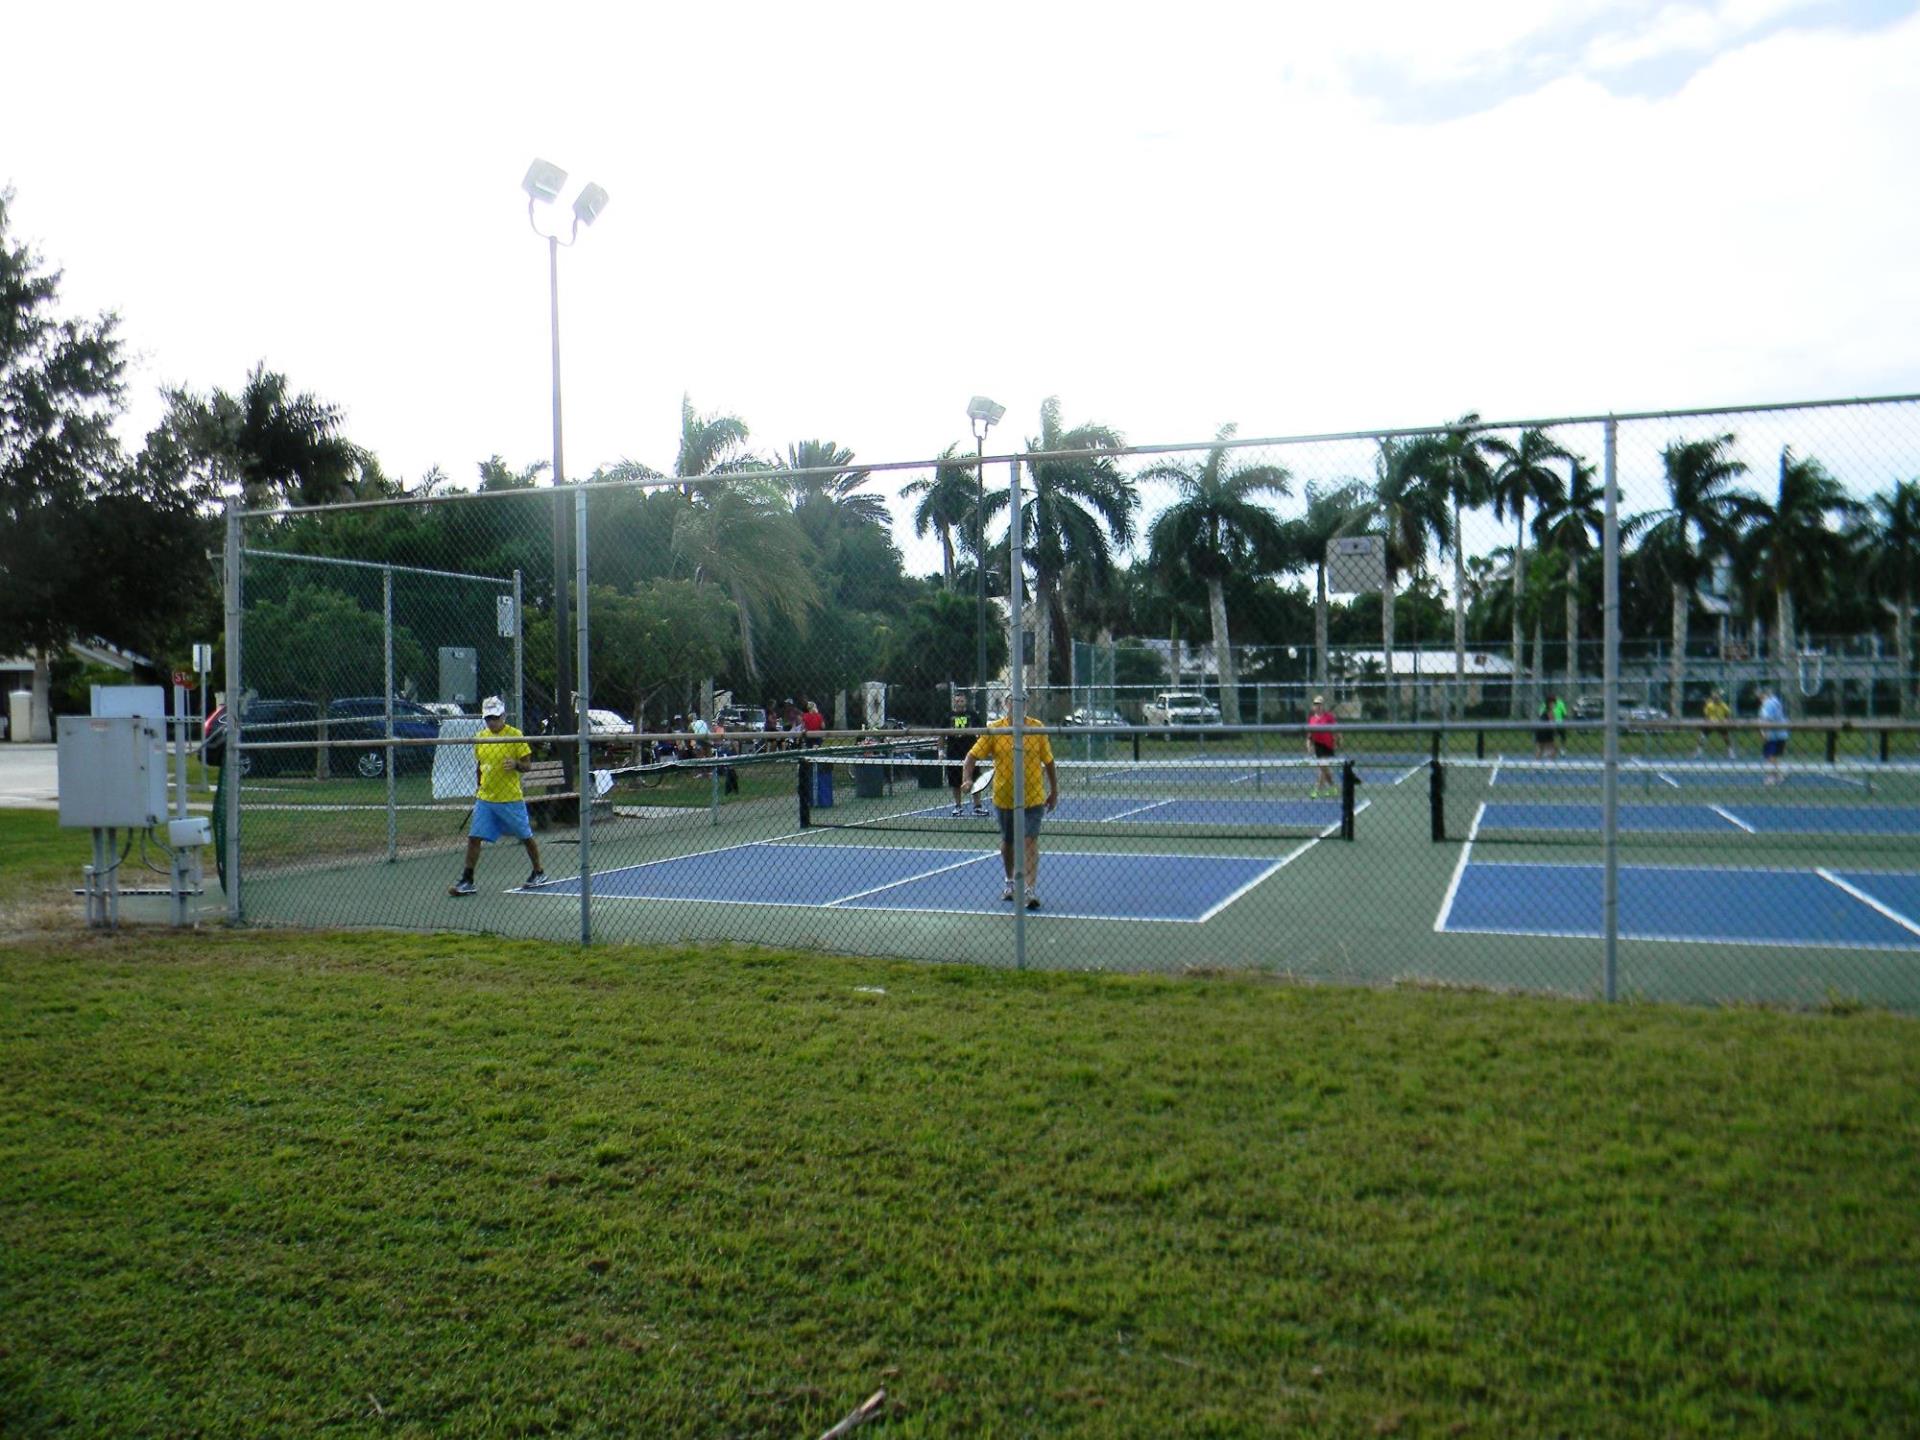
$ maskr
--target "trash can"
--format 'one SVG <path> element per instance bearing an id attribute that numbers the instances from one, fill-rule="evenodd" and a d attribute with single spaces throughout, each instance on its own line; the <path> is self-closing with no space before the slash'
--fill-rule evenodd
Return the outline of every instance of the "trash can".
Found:
<path id="1" fill-rule="evenodd" d="M 888 768 L 880 762 L 855 763 L 853 773 L 857 797 L 865 799 L 877 799 L 884 795 Z"/>
<path id="2" fill-rule="evenodd" d="M 833 794 L 832 770 L 830 765 L 823 762 L 816 762 L 814 767 L 815 771 L 815 794 L 813 802 L 814 808 L 830 808 L 834 805 Z"/>

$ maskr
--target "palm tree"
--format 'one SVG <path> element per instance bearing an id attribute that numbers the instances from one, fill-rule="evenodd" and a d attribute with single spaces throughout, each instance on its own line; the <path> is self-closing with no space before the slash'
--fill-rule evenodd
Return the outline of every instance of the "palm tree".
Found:
<path id="1" fill-rule="evenodd" d="M 1457 685 L 1465 675 L 1465 635 L 1466 629 L 1465 562 L 1462 519 L 1464 510 L 1477 509 L 1492 498 L 1493 472 L 1487 457 L 1494 452 L 1490 439 L 1474 429 L 1480 419 L 1478 412 L 1467 412 L 1440 436 L 1436 455 L 1451 506 L 1452 542 L 1449 546 L 1454 562 L 1454 607 L 1455 680 Z"/>
<path id="2" fill-rule="evenodd" d="M 1112 572 L 1113 549 L 1129 546 L 1134 539 L 1134 519 L 1139 503 L 1134 485 L 1121 474 L 1111 457 L 1094 455 L 1057 459 L 1032 458 L 1057 452 L 1117 449 L 1125 443 L 1117 430 L 1094 422 L 1067 429 L 1062 423 L 1058 397 L 1050 397 L 1042 404 L 1040 436 L 1028 439 L 1026 467 L 1033 490 L 1021 513 L 1025 562 L 1033 571 L 1036 596 L 1036 687 L 1048 687 L 1054 625 L 1065 636 L 1067 627 L 1059 591 L 1060 580 L 1069 563 L 1081 563 L 1103 583 Z M 987 495 L 989 515 L 1007 506 L 1006 492 Z"/>
<path id="3" fill-rule="evenodd" d="M 1449 525 L 1449 502 L 1439 450 L 1441 443 L 1436 437 L 1388 438 L 1378 441 L 1370 520 L 1378 525 L 1384 544 L 1386 573 L 1382 591 L 1382 632 L 1384 669 L 1388 679 L 1388 717 L 1398 719 L 1398 687 L 1393 678 L 1394 600 L 1396 577 L 1402 572 L 1424 570 L 1430 541 L 1441 548 L 1454 541 Z"/>
<path id="4" fill-rule="evenodd" d="M 1671 586 L 1673 618 L 1669 686 L 1669 711 L 1676 716 L 1683 712 L 1686 647 L 1692 595 L 1715 554 L 1731 551 L 1755 499 L 1732 483 L 1748 469 L 1731 454 L 1736 437 L 1730 433 L 1708 439 L 1671 442 L 1661 453 L 1669 504 L 1631 516 L 1622 524 L 1622 535 L 1640 538 L 1640 558 Z"/>
<path id="5" fill-rule="evenodd" d="M 1135 480 L 1168 482 L 1176 485 L 1180 497 L 1154 521 L 1149 539 L 1150 554 L 1162 565 L 1179 556 L 1207 588 L 1214 652 L 1219 675 L 1224 723 L 1240 724 L 1239 697 L 1223 585 L 1230 572 L 1254 568 L 1255 556 L 1277 554 L 1287 538 L 1280 520 L 1257 499 L 1264 494 L 1283 496 L 1290 493 L 1290 473 L 1279 465 L 1257 464 L 1228 469 L 1229 443 L 1238 428 L 1231 423 L 1220 426 L 1215 443 L 1201 463 L 1185 465 L 1165 463 L 1145 468 Z"/>
<path id="6" fill-rule="evenodd" d="M 853 467 L 854 452 L 827 440 L 810 440 L 788 445 L 787 468 L 794 470 L 831 470 L 839 473 L 792 476 L 787 481 L 796 514 L 805 515 L 810 511 L 830 513 L 834 520 L 873 525 L 883 530 L 891 530 L 891 515 L 884 500 L 876 495 L 858 493 L 871 477 L 871 470 Z"/>
<path id="7" fill-rule="evenodd" d="M 941 453 L 933 476 L 917 478 L 900 488 L 901 497 L 920 496 L 913 513 L 914 534 L 922 539 L 931 529 L 941 542 L 944 587 L 951 592 L 955 584 L 955 535 L 961 536 L 961 544 L 973 552 L 978 549 L 972 529 L 978 489 L 975 466 L 961 461 L 956 443 Z"/>
<path id="8" fill-rule="evenodd" d="M 1325 485 L 1310 481 L 1305 488 L 1306 513 L 1287 523 L 1287 549 L 1293 558 L 1292 568 L 1311 564 L 1315 575 L 1315 679 L 1322 688 L 1329 683 L 1329 621 L 1326 553 L 1332 540 L 1361 530 L 1368 521 L 1371 494 L 1362 482 L 1348 479 Z"/>
<path id="9" fill-rule="evenodd" d="M 674 476 L 688 480 L 740 470 L 754 463 L 744 448 L 750 434 L 746 423 L 735 415 L 717 414 L 703 417 L 697 414 L 688 395 L 683 394 L 681 437 L 673 471 Z M 692 486 L 683 484 L 682 494 L 692 495 Z"/>
<path id="10" fill-rule="evenodd" d="M 1777 494 L 1773 503 L 1754 502 L 1752 525 L 1745 538 L 1746 572 L 1765 583 L 1775 600 L 1774 657 L 1782 694 L 1793 707 L 1797 687 L 1790 684 L 1796 631 L 1795 602 L 1808 599 L 1820 583 L 1844 572 L 1851 556 L 1844 524 L 1858 521 L 1865 509 L 1848 495 L 1842 485 L 1813 457 L 1796 457 L 1788 446 L 1781 451 Z"/>
<path id="11" fill-rule="evenodd" d="M 1516 679 L 1522 670 L 1522 619 L 1524 584 L 1526 573 L 1526 519 L 1529 500 L 1550 507 L 1565 488 L 1557 471 L 1547 462 L 1570 457 L 1546 432 L 1536 427 L 1522 431 L 1516 444 L 1493 436 L 1484 441 L 1485 448 L 1501 459 L 1489 482 L 1496 517 L 1504 519 L 1511 512 L 1515 522 L 1515 558 L 1511 573 L 1514 592 L 1512 631 L 1512 663 Z M 1511 691 L 1510 712 L 1515 719 L 1521 715 L 1521 693 L 1517 683 Z"/>
<path id="12" fill-rule="evenodd" d="M 1895 605 L 1895 640 L 1899 666 L 1898 713 L 1904 720 L 1911 712 L 1914 667 L 1913 640 L 1913 605 L 1915 592 L 1920 589 L 1920 479 L 1896 482 L 1886 491 L 1874 496 L 1855 531 L 1856 549 L 1877 591 Z"/>
<path id="13" fill-rule="evenodd" d="M 1535 521 L 1536 544 L 1554 549 L 1566 558 L 1565 627 L 1566 643 L 1565 682 L 1570 703 L 1578 688 L 1579 602 L 1581 561 L 1598 547 L 1604 532 L 1604 489 L 1596 483 L 1596 468 L 1578 455 L 1570 455 L 1570 481 L 1543 505 Z"/>
<path id="14" fill-rule="evenodd" d="M 813 547 L 789 510 L 782 489 L 771 481 L 742 478 L 731 482 L 700 485 L 675 520 L 671 552 L 697 582 L 714 582 L 730 594 L 738 614 L 743 665 L 749 679 L 759 677 L 753 627 L 772 613 L 779 613 L 801 627 L 818 594 L 812 571 Z"/>

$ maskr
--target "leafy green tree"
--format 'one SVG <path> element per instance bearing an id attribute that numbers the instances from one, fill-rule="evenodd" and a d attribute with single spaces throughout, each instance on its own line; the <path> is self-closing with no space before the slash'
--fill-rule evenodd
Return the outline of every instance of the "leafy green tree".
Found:
<path id="1" fill-rule="evenodd" d="M 734 602 L 743 668 L 748 682 L 758 681 L 759 665 L 754 642 L 755 626 L 776 613 L 801 628 L 820 591 L 811 570 L 813 549 L 791 514 L 783 491 L 771 481 L 743 478 L 697 487 L 691 503 L 678 512 L 671 546 L 677 563 L 696 581 L 717 584 Z"/>
<path id="2" fill-rule="evenodd" d="M 934 474 L 912 480 L 901 488 L 900 497 L 918 496 L 913 515 L 915 537 L 924 538 L 930 530 L 938 537 L 942 550 L 942 573 L 945 589 L 954 590 L 956 535 L 961 545 L 974 552 L 977 565 L 980 546 L 976 541 L 974 526 L 978 488 L 976 466 L 961 461 L 957 445 L 949 445 L 939 458 Z"/>
<path id="3" fill-rule="evenodd" d="M 1305 513 L 1289 522 L 1287 550 L 1297 567 L 1311 566 L 1314 573 L 1314 616 L 1315 680 L 1324 687 L 1329 681 L 1329 614 L 1326 554 L 1332 540 L 1361 531 L 1368 522 L 1372 497 L 1366 486 L 1352 479 L 1323 484 L 1310 481 L 1305 488 Z"/>
<path id="4" fill-rule="evenodd" d="M 162 428 L 169 432 L 169 444 L 185 462 L 201 498 L 211 503 L 235 494 L 249 509 L 281 504 L 314 505 L 393 493 L 369 454 L 343 436 L 343 412 L 309 393 L 294 393 L 285 375 L 267 370 L 263 362 L 254 366 L 237 396 L 216 388 L 203 396 L 182 388 L 168 390 Z"/>
<path id="5" fill-rule="evenodd" d="M 1527 513 L 1530 502 L 1551 509 L 1564 494 L 1565 484 L 1551 462 L 1568 459 L 1568 453 L 1545 431 L 1536 427 L 1523 430 L 1514 442 L 1491 436 L 1482 442 L 1486 450 L 1500 459 L 1487 484 L 1497 519 L 1512 515 L 1515 525 L 1514 562 L 1510 570 L 1514 594 L 1512 613 L 1512 666 L 1516 677 L 1522 672 L 1523 617 L 1524 613 L 1523 592 L 1528 570 L 1526 554 Z M 1517 719 L 1521 713 L 1521 689 L 1516 683 L 1510 695 L 1510 714 Z"/>
<path id="6" fill-rule="evenodd" d="M 824 550 L 821 537 L 850 525 L 866 525 L 887 531 L 892 519 L 884 499 L 861 491 L 871 478 L 871 471 L 853 466 L 854 452 L 827 440 L 807 440 L 788 446 L 786 467 L 791 470 L 832 470 L 838 473 L 789 476 L 785 482 L 792 496 L 794 512 Z"/>
<path id="7" fill-rule="evenodd" d="M 1748 468 L 1731 454 L 1736 438 L 1730 433 L 1707 439 L 1671 442 L 1661 453 L 1669 504 L 1628 517 L 1621 527 L 1623 536 L 1638 540 L 1638 561 L 1671 587 L 1672 639 L 1669 681 L 1669 711 L 1676 715 L 1683 713 L 1685 663 L 1692 596 L 1716 556 L 1734 551 L 1744 520 L 1753 513 L 1755 498 L 1734 483 Z"/>
<path id="8" fill-rule="evenodd" d="M 1099 455 L 1040 458 L 1062 452 L 1117 449 L 1124 443 L 1118 431 L 1102 424 L 1086 423 L 1070 428 L 1063 423 L 1057 396 L 1042 403 L 1040 434 L 1027 440 L 1025 465 L 1031 488 L 1021 511 L 1024 558 L 1034 577 L 1035 685 L 1043 691 L 1048 687 L 1055 637 L 1066 640 L 1071 636 L 1060 594 L 1060 582 L 1069 563 L 1084 563 L 1092 576 L 1104 580 L 1113 573 L 1113 551 L 1132 544 L 1139 496 L 1111 457 Z M 988 513 L 1004 510 L 1008 500 L 1005 492 L 989 492 Z"/>
<path id="9" fill-rule="evenodd" d="M 1565 685 L 1569 698 L 1577 694 L 1582 562 L 1599 548 L 1604 528 L 1604 488 L 1596 482 L 1596 468 L 1578 455 L 1570 455 L 1570 475 L 1568 483 L 1549 494 L 1536 518 L 1536 540 L 1542 547 L 1549 547 L 1565 558 L 1567 570 L 1564 584 L 1558 587 L 1564 595 L 1566 652 L 1565 663 Z"/>
<path id="10" fill-rule="evenodd" d="M 1225 581 L 1231 573 L 1259 567 L 1259 560 L 1276 558 L 1287 540 L 1281 519 L 1259 501 L 1263 495 L 1283 496 L 1290 493 L 1290 472 L 1273 463 L 1229 467 L 1230 442 L 1238 427 L 1230 423 L 1222 426 L 1204 460 L 1196 464 L 1160 464 L 1144 468 L 1135 479 L 1173 483 L 1179 497 L 1155 519 L 1149 538 L 1150 552 L 1163 567 L 1178 556 L 1206 586 L 1212 627 L 1212 642 L 1221 685 L 1222 719 L 1229 724 L 1240 724 L 1239 696 L 1225 597 Z"/>
<path id="11" fill-rule="evenodd" d="M 758 464 L 746 449 L 749 433 L 747 424 L 737 416 L 722 414 L 702 416 L 696 412 L 689 395 L 683 395 L 681 436 L 672 475 L 685 480 L 730 473 Z M 691 486 L 683 486 L 683 493 L 692 494 Z"/>
<path id="12" fill-rule="evenodd" d="M 1848 566 L 1852 546 L 1846 529 L 1860 520 L 1865 510 L 1815 458 L 1795 456 L 1789 446 L 1781 450 L 1776 496 L 1772 502 L 1756 501 L 1739 549 L 1743 570 L 1765 584 L 1774 601 L 1774 658 L 1781 696 L 1795 707 L 1797 687 L 1792 684 L 1796 633 L 1796 601 L 1804 601 Z"/>
<path id="13" fill-rule="evenodd" d="M 1899 713 L 1904 720 L 1912 713 L 1914 676 L 1913 623 L 1914 595 L 1920 588 L 1920 479 L 1900 481 L 1873 497 L 1854 529 L 1854 551 L 1878 595 L 1892 603 L 1895 614 L 1895 641 L 1899 667 L 1898 695 Z"/>
<path id="14" fill-rule="evenodd" d="M 630 594 L 602 585 L 589 586 L 590 684 L 595 697 L 608 701 L 616 696 L 638 726 L 663 694 L 673 697 L 662 709 L 690 709 L 698 686 L 724 664 L 734 619 L 732 602 L 715 588 L 683 579 L 657 578 L 640 583 Z M 539 635 L 530 635 L 529 652 L 541 656 L 552 654 L 550 618 Z"/>
<path id="15" fill-rule="evenodd" d="M 1430 547 L 1444 547 L 1452 542 L 1449 520 L 1450 501 L 1437 438 L 1424 436 L 1408 439 L 1389 437 L 1378 441 L 1369 519 L 1382 535 L 1387 577 L 1381 599 L 1381 630 L 1384 670 L 1388 678 L 1388 717 L 1398 719 L 1399 684 L 1394 683 L 1395 589 L 1398 576 L 1424 572 Z"/>

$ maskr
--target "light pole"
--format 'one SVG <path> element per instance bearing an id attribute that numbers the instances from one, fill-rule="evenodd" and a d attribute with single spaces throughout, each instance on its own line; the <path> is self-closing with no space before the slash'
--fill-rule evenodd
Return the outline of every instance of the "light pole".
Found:
<path id="1" fill-rule="evenodd" d="M 535 205 L 556 201 L 566 183 L 567 173 L 549 162 L 535 158 L 521 184 L 529 197 L 528 212 L 530 227 L 548 242 L 549 256 L 553 451 L 553 483 L 556 489 L 564 483 L 557 264 L 558 248 L 575 243 L 581 223 L 591 226 L 610 198 L 601 186 L 589 182 L 572 202 L 573 219 L 567 240 L 541 230 L 535 215 Z M 556 714 L 573 700 L 573 681 L 569 634 L 568 571 L 568 538 L 566 516 L 557 496 L 553 508 L 553 543 L 556 674 L 554 705 Z M 571 790 L 574 768 L 571 752 L 563 748 L 562 759 L 568 786 Z"/>
<path id="2" fill-rule="evenodd" d="M 984 442 L 987 431 L 1004 417 L 1005 407 L 986 397 L 975 395 L 969 402 L 967 412 L 976 440 L 976 502 L 974 516 L 974 544 L 976 555 L 976 682 L 974 704 L 979 707 L 981 720 L 985 720 L 987 673 L 986 576 L 987 565 L 984 548 Z"/>

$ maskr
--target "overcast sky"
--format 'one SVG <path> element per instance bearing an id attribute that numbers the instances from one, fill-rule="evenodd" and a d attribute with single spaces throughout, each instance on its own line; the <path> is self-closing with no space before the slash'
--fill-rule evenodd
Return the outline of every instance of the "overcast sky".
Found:
<path id="1" fill-rule="evenodd" d="M 345 410 L 349 434 L 407 482 L 438 464 L 464 486 L 495 452 L 516 467 L 550 456 L 547 264 L 518 183 L 536 154 L 608 189 L 611 204 L 560 262 L 567 468 L 575 476 L 623 458 L 671 466 L 682 394 L 747 420 L 763 453 L 809 436 L 836 440 L 869 461 L 922 458 L 969 438 L 963 408 L 977 391 L 1010 407 L 990 451 L 1033 435 L 1042 397 L 1059 394 L 1069 423 L 1097 418 L 1139 443 L 1203 440 L 1229 419 L 1250 436 L 1425 423 L 1477 409 L 1490 418 L 1920 390 L 1920 17 L 1912 0 L 1733 0 L 1702 4 L 1521 0 L 1481 3 L 852 5 L 64 4 L 10 13 L 0 183 L 13 185 L 15 229 L 63 271 L 70 306 L 118 311 L 132 353 L 130 445 L 157 419 L 161 385 L 237 389 L 258 360 Z"/>

